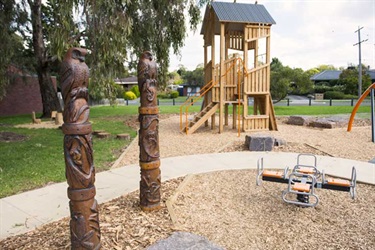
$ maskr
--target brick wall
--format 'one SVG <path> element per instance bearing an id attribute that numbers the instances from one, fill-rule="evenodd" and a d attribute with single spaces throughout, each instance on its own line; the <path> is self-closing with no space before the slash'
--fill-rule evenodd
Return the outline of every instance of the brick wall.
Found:
<path id="1" fill-rule="evenodd" d="M 16 76 L 12 81 L 12 83 L 8 85 L 7 90 L 6 96 L 0 101 L 0 116 L 4 116 L 24 114 L 31 114 L 32 111 L 39 112 L 43 111 L 42 101 L 40 91 L 38 80 L 37 76 Z M 52 77 L 52 80 L 56 88 L 56 77 Z"/>

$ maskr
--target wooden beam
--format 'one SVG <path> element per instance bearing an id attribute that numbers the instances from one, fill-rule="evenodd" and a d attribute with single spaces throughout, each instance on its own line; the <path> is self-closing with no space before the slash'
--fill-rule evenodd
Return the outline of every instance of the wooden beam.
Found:
<path id="1" fill-rule="evenodd" d="M 238 117 L 237 119 L 241 119 L 242 126 L 242 130 L 246 129 L 245 128 L 244 119 L 247 115 L 248 113 L 248 95 L 245 94 L 245 90 L 249 88 L 251 86 L 246 86 L 250 84 L 251 84 L 251 79 L 246 80 L 245 78 L 249 78 L 249 75 L 247 75 L 244 79 L 242 89 L 242 98 L 243 100 L 242 117 Z M 244 30 L 243 49 L 243 54 L 244 64 L 248 73 L 248 57 L 249 43 L 245 42 L 245 41 L 249 36 L 249 29 L 245 27 Z"/>
<path id="2" fill-rule="evenodd" d="M 234 115 L 232 115 L 233 121 L 232 128 L 235 129 L 236 129 L 237 125 L 237 106 L 238 106 L 237 104 L 233 104 L 233 110 L 232 114 Z"/>
<path id="3" fill-rule="evenodd" d="M 225 62 L 224 64 L 225 58 L 225 23 L 220 23 L 220 101 L 219 120 L 219 133 L 222 133 L 223 131 L 224 108 L 224 86 L 223 75 L 225 72 Z"/>
<path id="4" fill-rule="evenodd" d="M 225 126 L 228 126 L 228 119 L 229 121 L 228 117 L 229 111 L 228 113 L 229 104 L 225 104 Z"/>

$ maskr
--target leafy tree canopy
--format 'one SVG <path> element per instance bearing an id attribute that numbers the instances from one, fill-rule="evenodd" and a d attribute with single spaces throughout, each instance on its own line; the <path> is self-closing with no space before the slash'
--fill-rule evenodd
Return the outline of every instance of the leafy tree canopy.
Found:
<path id="1" fill-rule="evenodd" d="M 112 79 L 124 74 L 124 63 L 128 62 L 131 70 L 135 66 L 140 54 L 145 50 L 150 50 L 154 55 L 159 65 L 159 81 L 162 86 L 166 84 L 170 47 L 177 54 L 183 44 L 188 26 L 195 30 L 200 20 L 200 8 L 210 0 L 171 0 L 69 0 L 65 1 L 51 0 L 44 1 L 38 0 L 21 0 L 19 4 L 14 1 L 9 0 L 0 6 L 3 15 L 8 9 L 8 16 L 1 15 L 1 31 L 15 32 L 15 30 L 20 34 L 35 58 L 34 65 L 39 77 L 44 110 L 51 110 L 51 103 L 56 101 L 56 94 L 51 89 L 47 89 L 50 71 L 57 71 L 56 62 L 61 61 L 68 48 L 75 46 L 85 46 L 89 51 L 86 61 L 90 68 L 91 75 L 90 94 L 95 98 L 114 97 L 115 89 Z M 8 35 L 7 45 L 3 47 L 8 49 L 12 43 Z M 6 56 L 6 64 L 12 56 Z M 12 27 L 17 27 L 14 31 Z"/>
<path id="2" fill-rule="evenodd" d="M 191 85 L 202 86 L 204 85 L 204 69 L 202 64 L 201 64 L 197 66 L 195 70 L 191 71 L 187 70 L 184 66 L 181 66 L 177 71 L 177 72 L 181 77 L 183 79 L 183 83 Z"/>
<path id="3" fill-rule="evenodd" d="M 293 69 L 287 66 L 284 66 L 278 58 L 272 58 L 271 66 L 271 94 L 274 99 L 280 100 L 286 97 L 288 93 L 299 94 L 305 94 L 310 92 L 313 86 L 308 73 L 303 71 L 302 69 L 298 68 Z"/>
<path id="4" fill-rule="evenodd" d="M 0 2 L 0 39 L 1 43 L 0 50 L 1 57 L 0 58 L 0 100 L 5 96 L 6 92 L 6 87 L 9 83 L 9 76 L 7 72 L 8 68 L 12 63 L 15 64 L 22 61 L 23 53 L 23 42 L 21 37 L 16 34 L 18 24 L 22 25 L 26 21 L 24 13 L 18 11 L 18 8 L 13 7 L 17 6 L 16 1 L 12 0 L 6 0 Z"/>
<path id="5" fill-rule="evenodd" d="M 357 95 L 358 93 L 358 78 L 359 74 L 358 67 L 348 67 L 347 69 L 343 70 L 339 77 L 338 84 L 343 86 L 344 92 L 346 94 Z M 370 76 L 366 73 L 366 67 L 362 67 L 362 94 L 371 84 L 371 80 Z"/>

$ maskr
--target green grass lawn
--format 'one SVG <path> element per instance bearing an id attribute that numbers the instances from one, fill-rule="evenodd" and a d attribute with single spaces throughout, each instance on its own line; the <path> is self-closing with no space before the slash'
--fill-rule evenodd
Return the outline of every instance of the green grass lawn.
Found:
<path id="1" fill-rule="evenodd" d="M 65 167 L 63 151 L 63 133 L 58 129 L 35 129 L 17 128 L 13 125 L 20 124 L 31 123 L 31 115 L 20 115 L 9 117 L 0 117 L 0 132 L 11 132 L 27 136 L 26 140 L 18 142 L 0 142 L 0 198 L 28 190 L 40 187 L 52 182 L 60 182 L 65 181 Z M 98 106 L 91 108 L 90 117 L 94 130 L 104 130 L 112 134 L 112 137 L 107 139 L 99 139 L 93 136 L 94 156 L 94 162 L 98 172 L 108 169 L 111 165 L 119 156 L 121 152 L 129 143 L 128 141 L 118 140 L 114 138 L 117 133 L 129 133 L 133 139 L 136 135 L 136 131 L 124 124 L 124 121 L 131 116 L 133 120 L 138 113 L 138 106 Z M 349 106 L 291 106 L 287 107 L 275 106 L 276 115 L 319 115 L 350 114 L 353 108 Z M 159 109 L 160 114 L 179 114 L 180 110 L 180 106 L 167 106 L 161 105 Z M 370 113 L 370 107 L 360 107 L 358 113 Z M 200 109 L 200 105 L 196 105 L 189 108 L 189 112 L 198 112 Z"/>
<path id="2" fill-rule="evenodd" d="M 275 114 L 278 115 L 325 115 L 346 114 L 350 114 L 354 108 L 350 106 L 276 106 L 274 108 L 275 110 Z M 370 113 L 372 109 L 368 106 L 362 106 L 358 109 L 357 113 Z M 249 111 L 251 110 L 249 107 Z"/>
<path id="3" fill-rule="evenodd" d="M 65 181 L 65 167 L 63 149 L 63 134 L 61 130 L 57 129 L 36 129 L 16 128 L 11 125 L 15 124 L 30 123 L 30 115 L 25 116 L 5 117 L 0 118 L 0 132 L 11 132 L 27 136 L 26 140 L 18 142 L 0 142 L 0 198 L 28 190 L 40 187 L 52 182 L 60 182 Z M 113 108 L 109 109 L 100 108 L 91 108 L 93 114 L 91 118 L 93 130 L 104 130 L 112 134 L 111 138 L 105 139 L 99 139 L 93 136 L 94 158 L 94 162 L 97 172 L 109 169 L 111 165 L 119 156 L 121 152 L 130 142 L 122 140 L 115 139 L 116 134 L 121 133 L 129 133 L 133 139 L 136 135 L 136 130 L 124 125 L 124 121 L 127 117 L 123 114 L 116 114 L 120 109 Z M 121 112 L 126 112 L 131 111 L 121 109 Z"/>

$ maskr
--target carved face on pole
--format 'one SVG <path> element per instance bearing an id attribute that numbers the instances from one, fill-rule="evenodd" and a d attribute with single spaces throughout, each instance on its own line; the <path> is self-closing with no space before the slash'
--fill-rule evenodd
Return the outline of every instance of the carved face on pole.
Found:
<path id="1" fill-rule="evenodd" d="M 87 66 L 84 62 L 84 57 L 86 54 L 86 50 L 79 48 L 71 48 L 67 53 L 62 64 L 60 74 L 62 91 L 64 102 L 64 123 L 62 127 L 64 135 L 64 150 L 66 170 L 66 176 L 68 184 L 68 195 L 71 218 L 70 222 L 71 244 L 71 249 L 100 249 L 100 233 L 98 209 L 97 202 L 95 199 L 96 190 L 94 185 L 95 179 L 95 171 L 93 161 L 93 153 L 91 135 L 91 124 L 89 120 L 88 91 L 88 87 L 89 71 Z"/>
<path id="2" fill-rule="evenodd" d="M 148 211 L 156 209 L 160 207 L 160 187 L 161 183 L 160 170 L 160 160 L 158 128 L 159 121 L 158 118 L 157 95 L 157 66 L 150 52 L 146 51 L 141 56 L 138 65 L 138 84 L 141 95 L 141 105 L 139 108 L 139 117 L 140 125 L 139 136 L 140 158 L 141 175 L 140 188 L 140 205 L 142 209 Z"/>

